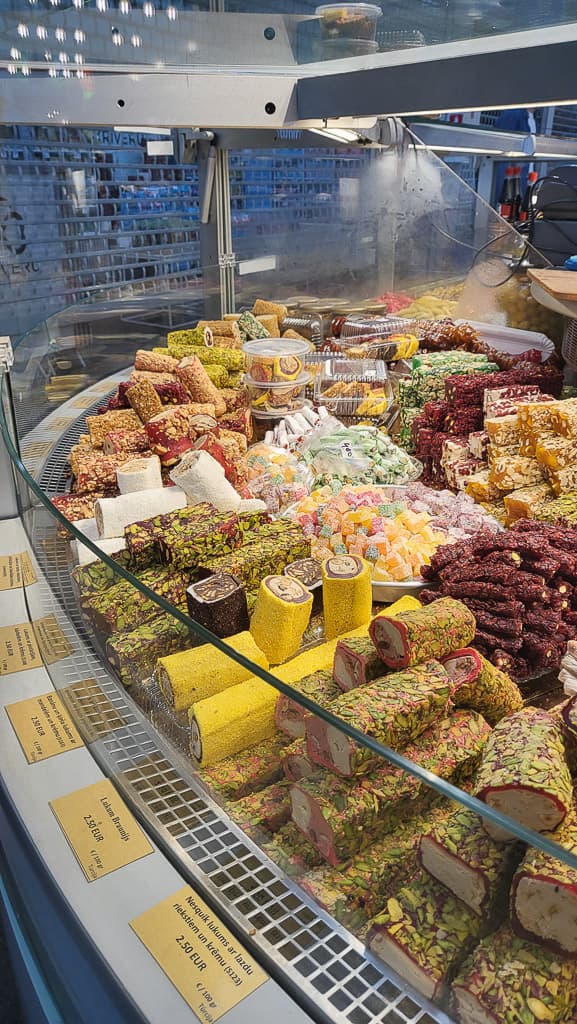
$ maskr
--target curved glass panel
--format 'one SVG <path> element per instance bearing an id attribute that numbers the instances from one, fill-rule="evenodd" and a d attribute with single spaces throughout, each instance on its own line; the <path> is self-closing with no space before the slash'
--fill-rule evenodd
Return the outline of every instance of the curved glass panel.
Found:
<path id="1" fill-rule="evenodd" d="M 255 253 L 240 232 L 266 224 L 264 178 L 254 191 L 255 207 L 232 211 L 240 256 L 234 267 L 208 265 L 181 293 L 80 304 L 51 318 L 20 341 L 10 382 L 2 385 L 2 433 L 17 471 L 22 516 L 35 555 L 38 583 L 26 589 L 32 619 L 51 619 L 52 644 L 45 665 L 99 762 L 182 871 L 206 889 L 257 944 L 266 964 L 314 1015 L 335 1021 L 428 1024 L 462 1017 L 476 1000 L 498 1019 L 507 1019 L 498 990 L 474 988 L 494 976 L 507 980 L 508 999 L 523 1000 L 521 1020 L 564 1011 L 575 994 L 574 963 L 544 953 L 543 939 L 572 943 L 571 885 L 577 865 L 573 836 L 572 745 L 563 750 L 557 728 L 536 712 L 535 731 L 543 730 L 530 767 L 536 810 L 524 817 L 514 800 L 480 801 L 502 768 L 498 753 L 489 757 L 495 735 L 478 711 L 450 707 L 442 669 L 429 719 L 412 729 L 414 708 L 407 708 L 387 743 L 360 727 L 362 714 L 343 716 L 332 676 L 334 649 L 327 650 L 323 615 L 314 603 L 297 674 L 268 666 L 248 647 L 189 616 L 185 592 L 207 556 L 226 557 L 228 532 L 219 531 L 219 554 L 204 550 L 183 568 L 174 563 L 184 545 L 177 528 L 171 543 L 163 520 L 158 537 L 136 535 L 129 554 L 106 555 L 49 501 L 70 491 L 70 454 L 87 432 L 98 435 L 98 412 L 130 377 L 136 351 L 164 347 L 167 333 L 234 311 L 250 306 L 256 297 L 283 300 L 297 293 L 322 322 L 339 300 L 356 303 L 406 288 L 422 309 L 433 300 L 449 303 L 445 312 L 505 321 L 522 303 L 505 306 L 492 297 L 511 289 L 517 301 L 526 251 L 524 240 L 500 220 L 442 163 L 410 143 L 403 152 L 348 152 L 332 181 L 323 165 L 317 191 L 296 176 L 274 200 L 282 212 L 300 195 L 300 230 L 280 218 Z M 258 517 L 250 523 L 269 572 L 277 552 Z M 523 695 L 550 706 L 560 693 L 542 681 Z M 506 895 L 511 889 L 515 928 L 533 936 L 529 947 L 510 937 Z M 219 725 L 212 729 L 200 706 L 206 700 L 219 702 Z M 514 944 L 518 974 L 512 983 L 503 949 Z M 247 153 L 229 154 L 229 167 L 246 176 Z M 299 689 L 303 673 L 318 672 L 313 688 Z M 84 464 L 86 494 L 94 494 L 90 462 Z M 174 655 L 187 656 L 183 669 L 161 661 Z M 510 737 L 520 757 L 528 736 Z M 253 159 L 253 172 L 266 171 L 264 154 Z M 535 831 L 562 823 L 569 831 Z M 94 553 L 99 560 L 76 565 Z"/>

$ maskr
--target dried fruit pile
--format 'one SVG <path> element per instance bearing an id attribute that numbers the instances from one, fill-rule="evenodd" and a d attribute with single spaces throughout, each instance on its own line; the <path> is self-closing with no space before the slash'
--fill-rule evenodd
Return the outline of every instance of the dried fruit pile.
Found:
<path id="1" fill-rule="evenodd" d="M 492 662 L 518 679 L 524 679 L 549 669 L 558 668 L 569 638 L 574 635 L 577 624 L 577 530 L 529 520 L 521 520 L 511 529 L 499 535 L 481 536 L 439 549 L 422 573 L 426 579 L 438 584 L 438 590 L 424 591 L 421 598 L 426 602 L 434 601 L 441 595 L 450 596 L 462 601 L 474 612 L 477 623 L 474 645 Z"/>

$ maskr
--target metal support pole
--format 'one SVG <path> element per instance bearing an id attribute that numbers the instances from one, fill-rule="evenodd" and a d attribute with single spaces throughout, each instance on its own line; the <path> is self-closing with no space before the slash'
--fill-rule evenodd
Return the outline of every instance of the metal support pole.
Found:
<path id="1" fill-rule="evenodd" d="M 230 184 L 228 150 L 218 150 L 216 157 L 216 170 L 215 185 L 218 240 L 218 258 L 220 273 L 221 308 L 222 314 L 235 311 L 235 274 L 236 258 L 233 251 Z"/>

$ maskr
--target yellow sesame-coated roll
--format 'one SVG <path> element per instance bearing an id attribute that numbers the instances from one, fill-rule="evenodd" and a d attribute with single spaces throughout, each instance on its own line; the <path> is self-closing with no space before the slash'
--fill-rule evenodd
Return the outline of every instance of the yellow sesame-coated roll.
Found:
<path id="1" fill-rule="evenodd" d="M 309 624 L 313 601 L 312 593 L 299 581 L 287 575 L 270 575 L 261 582 L 250 626 L 252 636 L 271 664 L 279 664 L 294 656 L 298 651 L 304 631 Z"/>
<path id="2" fill-rule="evenodd" d="M 372 595 L 371 572 L 369 563 L 357 556 L 349 555 L 336 555 L 324 561 L 322 568 L 323 582 L 323 605 L 325 629 L 325 635 L 329 640 L 362 626 L 370 620 L 372 612 Z"/>
<path id="3" fill-rule="evenodd" d="M 248 747 L 274 736 L 276 731 L 275 716 L 275 707 L 278 696 L 277 690 L 257 677 L 253 677 L 227 690 L 193 704 L 189 711 L 191 730 L 190 751 L 195 762 L 203 767 L 210 767 L 225 758 L 233 756 Z"/>
<path id="4" fill-rule="evenodd" d="M 210 644 L 159 658 L 156 667 L 157 680 L 166 700 L 178 711 L 188 708 L 194 703 L 208 698 L 240 683 L 251 675 L 250 671 Z M 269 664 L 267 658 L 259 648 L 250 633 L 246 631 L 226 639 L 228 645 L 260 667 L 268 670 Z"/>

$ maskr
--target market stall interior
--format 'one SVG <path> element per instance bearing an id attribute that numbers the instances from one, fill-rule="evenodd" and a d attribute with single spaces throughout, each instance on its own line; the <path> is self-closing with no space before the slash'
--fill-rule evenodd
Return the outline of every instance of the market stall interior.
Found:
<path id="1" fill-rule="evenodd" d="M 577 774 L 577 394 L 562 363 L 563 317 L 533 299 L 530 275 L 549 263 L 396 120 L 374 137 L 357 132 L 340 142 L 365 156 L 354 179 L 343 169 L 335 202 L 314 190 L 299 199 L 303 225 L 280 244 L 273 217 L 257 251 L 234 258 L 229 156 L 239 137 L 218 140 L 208 124 L 190 138 L 200 165 L 203 266 L 170 294 L 96 296 L 43 322 L 2 351 L 0 429 L 11 466 L 27 551 L 3 554 L 2 577 L 17 577 L 32 628 L 2 639 L 0 674 L 13 678 L 6 716 L 19 739 L 6 761 L 30 793 L 25 769 L 44 756 L 41 731 L 29 750 L 18 728 L 18 668 L 45 671 L 61 705 L 55 735 L 69 719 L 65 758 L 83 746 L 129 812 L 140 865 L 154 852 L 190 889 L 138 882 L 140 912 L 121 880 L 129 861 L 105 865 L 107 816 L 124 842 L 128 833 L 105 795 L 95 819 L 81 807 L 88 848 L 66 824 L 65 793 L 49 804 L 67 839 L 72 881 L 101 886 L 102 874 L 117 875 L 117 913 L 98 936 L 126 953 L 109 965 L 135 1018 L 158 1022 L 167 1009 L 141 1004 L 121 972 L 168 978 L 183 1006 L 209 1022 L 253 997 L 269 974 L 286 1000 L 274 1010 L 280 1018 L 356 1024 L 573 1024 L 577 1016 L 577 829 L 574 781 Z M 350 42 L 375 42 L 377 11 L 372 5 L 324 6 L 313 19 L 322 45 L 351 60 Z M 282 21 L 280 68 L 303 27 Z M 158 924 L 167 900 L 179 926 L 169 942 Z M 211 997 L 201 953 L 223 967 Z M 240 1010 L 239 1021 L 271 1017 L 269 1008 Z M 228 983 L 242 992 L 211 1015 Z M 458 18 L 441 38 L 467 34 Z M 277 210 L 295 197 L 278 187 Z M 242 60 L 253 51 L 240 37 Z"/>

